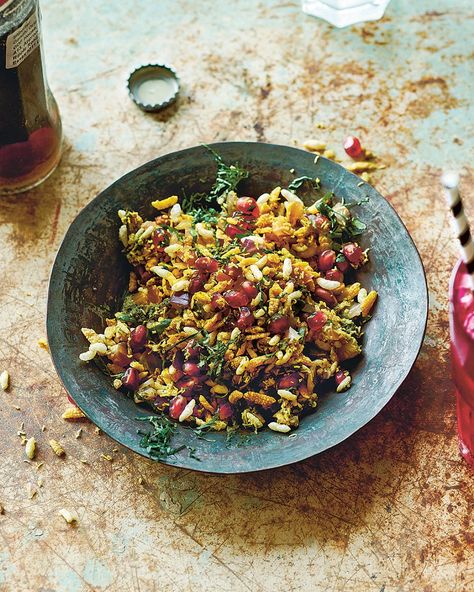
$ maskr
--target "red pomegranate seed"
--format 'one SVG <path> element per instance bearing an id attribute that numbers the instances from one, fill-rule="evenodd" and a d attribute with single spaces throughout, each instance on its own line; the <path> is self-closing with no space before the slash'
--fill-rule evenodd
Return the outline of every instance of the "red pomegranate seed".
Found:
<path id="1" fill-rule="evenodd" d="M 179 379 L 176 383 L 176 385 L 179 389 L 183 389 L 185 392 L 185 394 L 189 394 L 199 383 L 199 381 L 197 377 L 183 376 L 183 377 Z"/>
<path id="2" fill-rule="evenodd" d="M 242 331 L 251 326 L 252 326 L 255 320 L 253 313 L 245 306 L 240 309 L 240 314 L 238 319 L 236 323 L 237 327 Z"/>
<path id="3" fill-rule="evenodd" d="M 351 263 L 352 266 L 357 267 L 362 263 L 363 256 L 363 252 L 360 246 L 355 243 L 348 243 L 342 247 L 342 251 L 347 260 Z"/>
<path id="4" fill-rule="evenodd" d="M 143 325 L 139 325 L 131 331 L 130 338 L 130 346 L 133 352 L 136 353 L 142 351 L 145 347 L 147 339 L 147 328 Z"/>
<path id="5" fill-rule="evenodd" d="M 338 269 L 331 269 L 325 273 L 325 278 L 332 281 L 336 281 L 342 283 L 344 280 L 344 274 Z"/>
<path id="6" fill-rule="evenodd" d="M 178 395 L 171 400 L 169 410 L 169 414 L 172 419 L 178 419 L 186 406 L 188 402 L 186 398 L 182 395 Z"/>
<path id="7" fill-rule="evenodd" d="M 225 308 L 226 304 L 226 301 L 221 293 L 214 293 L 211 298 L 211 304 L 210 302 L 211 307 L 215 310 L 219 310 Z"/>
<path id="8" fill-rule="evenodd" d="M 204 256 L 196 259 L 194 266 L 199 271 L 206 274 L 214 273 L 218 270 L 219 266 L 218 261 L 210 257 Z"/>
<path id="9" fill-rule="evenodd" d="M 187 342 L 185 349 L 187 353 L 190 358 L 194 358 L 199 357 L 200 354 L 202 350 L 202 348 L 199 344 L 195 339 L 191 339 L 191 340 Z"/>
<path id="10" fill-rule="evenodd" d="M 329 291 L 319 287 L 315 289 L 315 294 L 318 298 L 326 303 L 330 306 L 334 306 L 338 303 L 334 295 Z"/>
<path id="11" fill-rule="evenodd" d="M 336 259 L 336 266 L 342 273 L 346 273 L 349 270 L 350 266 L 348 262 L 343 256 L 339 255 Z M 338 260 L 340 256 L 341 257 L 343 257 L 339 260 Z"/>
<path id="12" fill-rule="evenodd" d="M 207 281 L 208 277 L 200 272 L 195 272 L 191 277 L 188 290 L 191 295 L 199 291 L 203 288 L 206 281 Z"/>
<path id="13" fill-rule="evenodd" d="M 281 378 L 278 383 L 278 388 L 281 389 L 290 389 L 296 387 L 299 383 L 299 375 L 296 373 L 291 373 Z"/>
<path id="14" fill-rule="evenodd" d="M 363 150 L 360 142 L 358 138 L 354 136 L 347 136 L 344 142 L 343 146 L 346 153 L 353 159 L 358 158 L 362 156 L 364 151 Z"/>
<path id="15" fill-rule="evenodd" d="M 311 223 L 316 229 L 320 231 L 329 228 L 330 221 L 327 217 L 321 214 L 312 214 L 308 216 L 308 217 Z"/>
<path id="16" fill-rule="evenodd" d="M 137 390 L 139 382 L 138 372 L 133 368 L 129 367 L 124 374 L 121 380 L 124 387 L 128 390 L 133 391 Z"/>
<path id="17" fill-rule="evenodd" d="M 218 411 L 219 415 L 219 419 L 223 421 L 228 421 L 233 415 L 233 410 L 230 404 L 228 403 L 222 403 L 219 407 Z"/>
<path id="18" fill-rule="evenodd" d="M 111 352 L 108 356 L 109 360 L 114 364 L 124 367 L 128 366 L 132 358 L 128 354 L 127 345 L 124 341 L 119 343 L 110 347 Z"/>
<path id="19" fill-rule="evenodd" d="M 234 264 L 227 264 L 224 268 L 224 273 L 228 276 L 233 279 L 237 279 L 241 276 L 242 272 L 241 268 Z"/>
<path id="20" fill-rule="evenodd" d="M 318 311 L 311 315 L 307 318 L 307 322 L 309 329 L 316 332 L 321 330 L 327 322 L 327 317 L 322 311 Z"/>
<path id="21" fill-rule="evenodd" d="M 156 248 L 158 248 L 163 247 L 166 243 L 168 239 L 169 234 L 167 230 L 160 227 L 154 231 L 153 236 L 153 243 Z"/>
<path id="22" fill-rule="evenodd" d="M 188 361 L 183 364 L 183 371 L 185 375 L 194 377 L 202 375 L 201 374 L 201 370 L 198 365 L 194 362 Z"/>
<path id="23" fill-rule="evenodd" d="M 246 293 L 242 291 L 230 290 L 224 293 L 223 295 L 225 299 L 229 306 L 233 308 L 239 308 L 243 306 L 247 306 L 250 300 Z"/>
<path id="24" fill-rule="evenodd" d="M 250 254 L 254 253 L 258 250 L 254 240 L 251 239 L 247 237 L 245 237 L 240 240 L 243 250 Z"/>
<path id="25" fill-rule="evenodd" d="M 236 206 L 236 210 L 240 212 L 246 216 L 250 216 L 256 219 L 259 215 L 259 208 L 255 199 L 250 197 L 240 197 L 237 201 Z"/>
<path id="26" fill-rule="evenodd" d="M 288 330 L 290 326 L 290 321 L 288 317 L 284 316 L 277 316 L 272 319 L 268 325 L 268 329 L 270 333 L 275 334 L 281 334 Z"/>
<path id="27" fill-rule="evenodd" d="M 335 263 L 336 259 L 336 255 L 335 251 L 331 250 L 324 250 L 320 255 L 318 259 L 318 266 L 321 271 L 327 271 L 333 267 Z"/>
<path id="28" fill-rule="evenodd" d="M 228 224 L 225 229 L 225 234 L 231 238 L 232 239 L 234 239 L 238 234 L 242 234 L 244 231 L 236 225 Z"/>
<path id="29" fill-rule="evenodd" d="M 340 370 L 335 374 L 335 380 L 337 385 L 339 385 L 345 380 L 348 375 L 348 374 L 346 371 Z"/>
<path id="30" fill-rule="evenodd" d="M 256 297 L 258 293 L 258 289 L 255 285 L 255 284 L 247 280 L 242 283 L 241 288 L 250 299 L 252 299 Z"/>

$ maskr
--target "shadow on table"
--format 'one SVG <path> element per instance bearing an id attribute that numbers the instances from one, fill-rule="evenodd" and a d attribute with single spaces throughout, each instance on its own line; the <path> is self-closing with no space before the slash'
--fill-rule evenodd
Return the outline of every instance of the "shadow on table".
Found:
<path id="1" fill-rule="evenodd" d="M 432 361 L 425 355 L 425 361 L 419 361 L 394 397 L 377 417 L 350 438 L 334 448 L 300 463 L 279 469 L 246 475 L 224 476 L 207 475 L 171 469 L 166 477 L 158 477 L 160 507 L 175 516 L 176 523 L 184 530 L 192 529 L 195 537 L 203 547 L 214 546 L 216 538 L 224 540 L 226 546 L 249 549 L 264 546 L 275 549 L 275 545 L 307 545 L 314 541 L 345 547 L 350 536 L 364 529 L 369 536 L 376 536 L 367 525 L 382 527 L 391 520 L 392 509 L 403 486 L 416 475 L 416 482 L 427 480 L 433 467 L 425 461 L 434 434 L 443 434 L 447 443 L 454 437 L 454 400 L 446 361 L 439 363 L 436 372 L 431 368 Z M 417 514 L 413 511 L 413 520 L 417 520 Z"/>

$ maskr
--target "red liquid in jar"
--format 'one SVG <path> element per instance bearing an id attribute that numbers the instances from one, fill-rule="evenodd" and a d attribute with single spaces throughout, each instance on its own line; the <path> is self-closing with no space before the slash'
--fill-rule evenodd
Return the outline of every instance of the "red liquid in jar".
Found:
<path id="1" fill-rule="evenodd" d="M 470 289 L 469 278 L 464 264 L 460 261 L 453 270 L 450 287 L 450 324 L 451 346 L 452 374 L 456 389 L 458 430 L 460 451 L 465 460 L 474 468 L 474 294 Z"/>

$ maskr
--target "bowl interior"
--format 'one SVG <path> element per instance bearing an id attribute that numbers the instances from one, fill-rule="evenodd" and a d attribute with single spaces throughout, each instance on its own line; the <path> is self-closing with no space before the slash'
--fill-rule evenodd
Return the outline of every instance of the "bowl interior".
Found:
<path id="1" fill-rule="evenodd" d="M 295 462 L 322 451 L 342 441 L 372 419 L 394 394 L 414 363 L 423 339 L 427 314 L 427 291 L 423 268 L 417 251 L 404 225 L 388 202 L 368 184 L 359 185 L 360 179 L 332 161 L 320 158 L 315 165 L 313 155 L 294 148 L 259 143 L 233 142 L 212 145 L 227 163 L 238 162 L 252 174 L 239 188 L 239 193 L 258 195 L 278 185 L 286 186 L 297 176 L 306 175 L 320 178 L 323 192 L 331 191 L 348 203 L 368 198 L 368 202 L 355 208 L 355 213 L 368 227 L 361 240 L 363 247 L 370 246 L 370 264 L 357 276 L 363 284 L 379 291 L 379 297 L 372 320 L 366 326 L 363 354 L 357 361 L 353 374 L 353 387 L 343 394 L 329 393 L 321 397 L 317 411 L 303 419 L 300 426 L 291 438 L 268 431 L 244 436 L 239 435 L 226 442 L 226 434 L 214 433 L 199 441 L 191 430 L 179 425 L 174 442 L 179 446 L 182 442 L 196 447 L 199 460 L 190 457 L 186 450 L 166 459 L 167 464 L 219 473 L 234 473 L 266 469 Z M 47 325 L 49 345 L 56 369 L 67 390 L 91 420 L 113 438 L 142 455 L 148 455 L 140 445 L 137 430 L 145 427 L 135 418 L 149 412 L 112 387 L 110 380 L 96 365 L 80 363 L 78 356 L 87 346 L 80 327 L 91 327 L 100 332 L 105 318 L 120 307 L 128 280 L 128 266 L 117 237 L 119 224 L 117 209 L 137 209 L 144 217 L 152 215 L 151 201 L 158 198 L 209 189 L 215 178 L 215 164 L 209 152 L 203 147 L 195 147 L 158 158 L 127 174 L 105 190 L 82 210 L 66 234 L 53 267 L 49 291 Z M 302 197 L 313 202 L 315 194 Z"/>

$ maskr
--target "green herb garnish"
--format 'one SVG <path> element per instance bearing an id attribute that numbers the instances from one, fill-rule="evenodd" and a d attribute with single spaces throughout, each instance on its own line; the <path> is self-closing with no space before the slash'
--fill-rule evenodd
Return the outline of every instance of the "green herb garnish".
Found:
<path id="1" fill-rule="evenodd" d="M 207 374 L 211 377 L 217 377 L 222 373 L 223 369 L 225 355 L 230 345 L 236 341 L 236 339 L 227 342 L 217 341 L 213 346 L 209 345 L 209 335 L 207 334 L 199 343 L 204 351 L 201 353 L 199 367 L 207 367 Z"/>
<path id="2" fill-rule="evenodd" d="M 165 299 L 159 304 L 138 305 L 133 301 L 132 297 L 129 293 L 125 298 L 123 304 L 122 310 L 114 315 L 118 320 L 135 325 L 144 324 L 148 321 L 153 320 L 160 316 L 161 310 L 168 305 L 169 299 Z"/>
<path id="3" fill-rule="evenodd" d="M 209 194 L 209 199 L 214 199 L 230 191 L 234 191 L 239 183 L 241 181 L 249 176 L 249 172 L 241 168 L 236 164 L 232 165 L 228 165 L 224 163 L 220 155 L 218 154 L 208 146 L 204 145 L 212 154 L 217 164 L 217 169 L 216 180 Z"/>
<path id="4" fill-rule="evenodd" d="M 288 186 L 288 190 L 293 191 L 298 189 L 306 182 L 310 183 L 313 189 L 319 189 L 320 186 L 319 179 L 306 176 L 302 176 L 294 179 Z"/>
<path id="5" fill-rule="evenodd" d="M 172 319 L 162 319 L 162 320 L 154 322 L 148 323 L 147 326 L 148 332 L 155 336 L 159 336 L 165 331 L 172 321 Z"/>
<path id="6" fill-rule="evenodd" d="M 137 433 L 142 436 L 140 442 L 140 446 L 146 450 L 152 458 L 159 460 L 175 454 L 187 447 L 183 445 L 174 448 L 171 443 L 173 437 L 176 431 L 176 425 L 165 416 L 143 416 L 135 418 L 139 421 L 147 421 L 151 424 L 152 428 L 148 433 L 138 429 Z"/>

